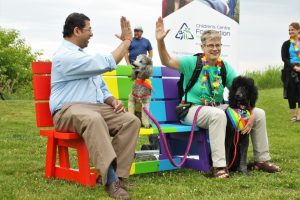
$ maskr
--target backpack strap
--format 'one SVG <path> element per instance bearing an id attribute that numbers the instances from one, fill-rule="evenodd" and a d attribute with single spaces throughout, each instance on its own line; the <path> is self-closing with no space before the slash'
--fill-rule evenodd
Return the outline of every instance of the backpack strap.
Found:
<path id="1" fill-rule="evenodd" d="M 194 70 L 191 78 L 188 83 L 184 92 L 185 98 L 185 102 L 187 102 L 187 95 L 188 93 L 195 84 L 197 81 L 200 74 L 202 70 L 203 64 L 201 58 L 202 54 L 200 53 L 196 54 L 193 56 L 197 56 L 196 66 Z"/>
<path id="2" fill-rule="evenodd" d="M 227 82 L 226 78 L 227 80 L 226 74 L 227 76 L 226 68 L 224 63 L 222 59 L 221 64 L 221 69 L 220 73 L 222 80 L 222 84 L 225 89 L 226 85 L 226 80 Z"/>

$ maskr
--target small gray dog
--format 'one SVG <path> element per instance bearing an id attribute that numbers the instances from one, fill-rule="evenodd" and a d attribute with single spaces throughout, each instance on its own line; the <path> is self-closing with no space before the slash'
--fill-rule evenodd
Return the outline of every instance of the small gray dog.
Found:
<path id="1" fill-rule="evenodd" d="M 133 114 L 135 114 L 135 111 L 140 109 L 141 107 L 141 120 L 143 127 L 148 128 L 152 127 L 151 126 L 149 119 L 149 118 L 143 110 L 142 108 L 145 107 L 149 110 L 149 108 L 151 100 L 151 92 L 153 91 L 150 79 L 151 75 L 152 77 L 153 70 L 153 66 L 151 58 L 144 54 L 141 55 L 140 54 L 132 64 L 134 68 L 133 67 L 132 74 L 132 79 L 135 81 L 132 87 L 132 91 L 129 95 L 128 102 L 128 111 Z"/>

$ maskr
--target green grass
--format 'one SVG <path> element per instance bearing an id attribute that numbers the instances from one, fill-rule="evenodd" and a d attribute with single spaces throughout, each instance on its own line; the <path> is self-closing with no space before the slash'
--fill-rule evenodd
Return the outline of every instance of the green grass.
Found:
<path id="1" fill-rule="evenodd" d="M 245 75 L 254 79 L 255 81 L 255 83 L 259 89 L 282 88 L 282 82 L 280 78 L 281 76 L 281 68 L 282 70 L 283 66 L 269 66 L 266 70 L 262 71 L 247 72 Z"/>
<path id="2" fill-rule="evenodd" d="M 300 140 L 300 123 L 293 123 L 289 122 L 289 112 L 287 102 L 282 99 L 282 89 L 269 89 L 267 90 L 261 90 L 257 106 L 265 109 L 267 114 L 268 132 L 272 161 L 281 166 L 282 172 L 275 174 L 270 174 L 257 171 L 253 171 L 250 176 L 246 177 L 239 174 L 232 174 L 231 178 L 226 180 L 218 180 L 208 177 L 207 174 L 192 170 L 178 170 L 174 171 L 131 176 L 130 181 L 135 186 L 129 191 L 133 199 L 273 199 L 299 199 L 300 195 L 300 152 L 299 148 Z M 78 184 L 62 180 L 46 180 L 44 177 L 44 166 L 46 138 L 38 135 L 38 131 L 35 126 L 34 105 L 33 101 L 19 100 L 13 100 L 9 101 L 0 101 L 0 108 L 1 112 L 0 121 L 0 199 L 28 199 L 28 200 L 39 199 L 108 199 L 106 194 L 101 186 L 91 188 L 82 186 Z M 252 147 L 250 147 L 249 159 L 252 159 Z"/>

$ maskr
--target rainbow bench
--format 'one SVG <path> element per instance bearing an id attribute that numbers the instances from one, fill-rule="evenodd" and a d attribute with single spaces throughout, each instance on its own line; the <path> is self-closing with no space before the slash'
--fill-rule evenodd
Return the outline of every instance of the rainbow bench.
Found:
<path id="1" fill-rule="evenodd" d="M 88 152 L 83 140 L 77 133 L 66 133 L 58 132 L 53 129 L 53 123 L 49 108 L 51 62 L 32 62 L 33 81 L 37 128 L 40 127 L 40 135 L 48 137 L 47 145 L 45 175 L 48 178 L 55 178 L 66 179 L 90 186 L 94 186 L 96 183 L 97 170 L 90 168 Z M 179 73 L 166 67 L 154 67 L 154 71 L 152 79 L 152 84 L 154 89 L 150 106 L 150 111 L 160 124 L 164 133 L 166 133 L 168 144 L 174 156 L 175 162 L 179 163 L 186 147 L 187 143 L 187 139 L 191 130 L 191 126 L 183 125 L 179 123 L 175 113 L 175 108 L 178 102 L 177 82 L 179 78 Z M 207 135 L 204 129 L 197 129 L 190 153 L 192 156 L 188 158 L 183 167 L 204 171 L 209 171 L 211 166 L 209 147 Z M 124 101 L 126 107 L 128 98 L 133 82 L 130 77 L 131 75 L 131 66 L 118 66 L 116 70 L 103 74 L 103 77 L 111 93 L 117 98 Z M 172 166 L 167 157 L 165 149 L 161 143 L 158 160 L 136 162 L 132 164 L 130 174 L 138 174 L 176 169 L 176 167 Z M 78 169 L 71 169 L 69 159 L 69 148 L 77 149 L 78 165 Z M 140 136 L 152 134 L 158 134 L 158 129 L 153 125 L 151 129 L 140 128 Z M 58 153 L 58 163 L 56 158 Z"/>

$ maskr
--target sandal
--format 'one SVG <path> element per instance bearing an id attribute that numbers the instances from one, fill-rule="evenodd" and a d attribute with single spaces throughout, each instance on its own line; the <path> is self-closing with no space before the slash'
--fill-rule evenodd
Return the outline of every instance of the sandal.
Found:
<path id="1" fill-rule="evenodd" d="M 273 173 L 278 172 L 280 171 L 280 167 L 270 163 L 266 161 L 264 162 L 255 162 L 255 169 L 265 171 L 263 172 Z"/>
<path id="2" fill-rule="evenodd" d="M 292 116 L 294 117 L 291 117 L 290 121 L 292 122 L 296 122 L 297 121 L 297 117 L 296 116 Z"/>
<path id="3" fill-rule="evenodd" d="M 229 173 L 227 169 L 228 168 L 222 167 L 218 167 L 220 168 L 214 167 L 212 170 L 212 174 L 214 178 L 220 179 L 229 178 Z"/>

